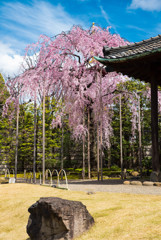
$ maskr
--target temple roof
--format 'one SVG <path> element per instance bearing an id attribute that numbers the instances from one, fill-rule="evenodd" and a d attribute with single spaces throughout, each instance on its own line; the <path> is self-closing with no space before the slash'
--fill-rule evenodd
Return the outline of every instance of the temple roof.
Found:
<path id="1" fill-rule="evenodd" d="M 96 60 L 107 66 L 110 71 L 114 71 L 123 73 L 124 75 L 128 75 L 129 77 L 133 77 L 147 82 L 151 82 L 152 78 L 154 79 L 154 75 L 159 85 L 161 85 L 161 79 L 160 75 L 161 71 L 161 35 L 158 35 L 158 36 L 136 43 L 125 45 L 127 46 L 122 46 L 114 48 L 108 48 L 108 46 L 104 46 L 103 49 L 104 57 L 95 57 Z"/>

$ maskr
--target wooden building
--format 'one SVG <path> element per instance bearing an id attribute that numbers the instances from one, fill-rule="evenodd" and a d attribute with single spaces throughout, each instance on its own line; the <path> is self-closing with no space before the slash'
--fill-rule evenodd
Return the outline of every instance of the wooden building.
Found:
<path id="1" fill-rule="evenodd" d="M 95 57 L 95 59 L 106 66 L 107 72 L 111 71 L 115 71 L 136 79 L 142 80 L 151 84 L 151 117 L 152 139 L 152 169 L 159 174 L 160 170 L 159 150 L 158 143 L 158 85 L 161 85 L 161 35 L 136 43 L 131 44 L 115 48 L 108 48 L 108 46 L 104 46 L 103 49 L 104 57 Z"/>

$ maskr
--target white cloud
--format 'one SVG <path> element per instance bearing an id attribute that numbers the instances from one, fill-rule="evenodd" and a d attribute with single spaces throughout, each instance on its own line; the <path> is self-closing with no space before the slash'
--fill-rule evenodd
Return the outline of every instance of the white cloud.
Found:
<path id="1" fill-rule="evenodd" d="M 10 47 L 9 45 L 5 44 L 2 42 L 0 42 L 0 54 L 3 55 L 5 54 L 10 55 L 14 54 L 14 52 Z"/>
<path id="2" fill-rule="evenodd" d="M 100 6 L 101 12 L 104 18 L 108 24 L 110 26 L 111 26 L 111 22 L 110 22 L 108 14 L 106 13 L 102 6 Z"/>
<path id="3" fill-rule="evenodd" d="M 154 35 L 154 37 L 159 34 L 161 33 L 161 23 L 158 23 L 154 29 L 150 32 L 151 37 L 153 37 Z"/>
<path id="4" fill-rule="evenodd" d="M 63 31 L 68 31 L 75 24 L 79 24 L 85 27 L 85 23 L 80 19 L 74 18 L 70 16 L 60 4 L 56 6 L 53 5 L 48 2 L 35 0 L 29 5 L 18 2 L 4 2 L 3 6 L 0 9 L 0 20 L 1 24 L 0 35 L 1 42 L 0 43 L 0 72 L 10 75 L 17 74 L 19 70 L 19 65 L 22 60 L 22 56 L 20 56 L 25 47 L 32 42 L 36 42 L 41 34 L 45 34 L 51 37 Z M 5 32 L 2 31 L 5 29 Z"/>
<path id="5" fill-rule="evenodd" d="M 47 2 L 43 1 L 35 1 L 31 6 L 23 4 L 19 2 L 15 3 L 6 3 L 4 7 L 2 9 L 3 15 L 8 21 L 7 25 L 5 22 L 5 27 L 6 27 L 11 30 L 15 31 L 16 30 L 15 34 L 18 32 L 19 35 L 25 36 L 28 38 L 32 38 L 32 39 L 37 36 L 35 35 L 46 34 L 52 36 L 61 32 L 62 31 L 66 31 L 70 29 L 72 25 L 77 24 L 81 24 L 84 28 L 84 23 L 80 19 L 74 18 L 71 17 L 64 9 L 61 5 L 54 6 Z M 1 24 L 4 25 L 3 21 Z M 29 33 L 30 31 L 31 35 Z"/>
<path id="6" fill-rule="evenodd" d="M 159 23 L 156 28 L 156 30 L 157 34 L 161 32 L 161 23 Z"/>
<path id="7" fill-rule="evenodd" d="M 132 29 L 134 29 L 138 31 L 145 32 L 145 33 L 148 32 L 144 29 L 133 25 L 128 25 L 125 27 Z"/>
<path id="8" fill-rule="evenodd" d="M 129 9 L 136 9 L 141 8 L 142 10 L 149 11 L 161 11 L 161 0 L 132 0 L 132 2 L 130 6 L 129 5 Z"/>
<path id="9" fill-rule="evenodd" d="M 103 8 L 101 4 L 100 7 L 102 15 L 106 21 L 108 25 L 109 26 L 110 26 L 114 29 L 116 33 L 118 33 L 115 26 L 113 25 L 115 24 L 112 24 L 109 17 L 107 13 Z"/>
<path id="10" fill-rule="evenodd" d="M 22 63 L 23 57 L 15 53 L 10 47 L 10 46 L 1 42 L 0 43 L 0 72 L 7 76 L 13 76 L 18 74 L 20 69 L 20 64 Z"/>

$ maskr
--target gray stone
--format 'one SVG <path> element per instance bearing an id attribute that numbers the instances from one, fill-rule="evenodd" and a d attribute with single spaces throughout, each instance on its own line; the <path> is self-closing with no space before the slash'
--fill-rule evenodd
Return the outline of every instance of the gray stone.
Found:
<path id="1" fill-rule="evenodd" d="M 87 194 L 90 195 L 94 194 L 96 193 L 92 191 L 88 191 Z"/>
<path id="2" fill-rule="evenodd" d="M 144 181 L 143 184 L 145 186 L 153 186 L 154 184 L 154 182 L 148 181 Z"/>
<path id="3" fill-rule="evenodd" d="M 31 239 L 32 240 L 53 240 L 57 239 L 65 240 L 72 239 L 78 236 L 88 229 L 94 224 L 94 220 L 87 210 L 85 205 L 80 202 L 61 199 L 61 198 L 50 197 L 48 198 L 41 198 L 27 210 L 30 212 L 30 216 L 28 222 L 27 228 L 27 232 Z"/>
<path id="4" fill-rule="evenodd" d="M 161 182 L 161 172 L 159 172 L 158 177 L 158 182 Z"/>
<path id="5" fill-rule="evenodd" d="M 140 181 L 131 181 L 131 185 L 142 185 L 142 182 Z"/>
<path id="6" fill-rule="evenodd" d="M 158 182 L 158 178 L 159 172 L 153 171 L 150 176 L 150 181 L 154 182 Z"/>
<path id="7" fill-rule="evenodd" d="M 154 182 L 154 186 L 161 187 L 161 182 Z"/>

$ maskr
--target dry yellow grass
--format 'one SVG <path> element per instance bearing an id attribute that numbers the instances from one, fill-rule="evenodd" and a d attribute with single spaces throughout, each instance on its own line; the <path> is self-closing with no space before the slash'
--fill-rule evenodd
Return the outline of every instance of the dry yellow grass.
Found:
<path id="1" fill-rule="evenodd" d="M 87 208 L 94 218 L 95 220 L 95 225 L 87 232 L 76 240 L 127 240 L 152 240 L 161 239 L 161 196 L 141 195 L 124 194 L 114 193 L 99 193 L 88 195 L 84 192 L 78 192 L 55 189 L 49 187 L 37 186 L 26 184 L 7 184 L 5 185 L 0 185 L 0 240 L 27 240 L 28 236 L 26 232 L 26 227 L 29 215 L 28 208 L 41 197 L 55 196 L 67 199 L 80 201 L 87 206 Z"/>

